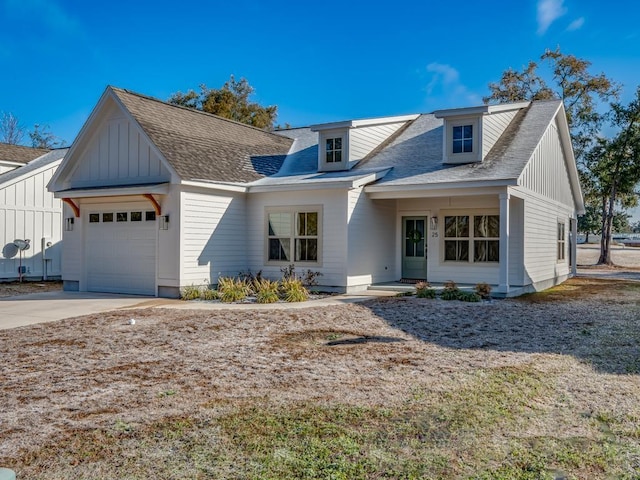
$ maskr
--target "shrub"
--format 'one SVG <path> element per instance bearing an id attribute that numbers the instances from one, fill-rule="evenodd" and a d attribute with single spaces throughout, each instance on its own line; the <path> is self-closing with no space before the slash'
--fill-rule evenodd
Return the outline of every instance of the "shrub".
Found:
<path id="1" fill-rule="evenodd" d="M 294 278 L 284 278 L 280 285 L 280 289 L 283 299 L 288 302 L 297 302 L 306 301 L 309 295 L 308 291 L 302 284 L 301 280 Z"/>
<path id="2" fill-rule="evenodd" d="M 185 301 L 199 299 L 201 295 L 201 287 L 196 285 L 186 286 L 181 288 L 180 294 L 180 298 Z"/>
<path id="3" fill-rule="evenodd" d="M 218 298 L 218 292 L 210 287 L 202 289 L 200 299 L 208 301 L 213 300 L 217 300 Z"/>
<path id="4" fill-rule="evenodd" d="M 304 273 L 300 275 L 296 274 L 295 268 L 295 264 L 291 264 L 287 266 L 280 268 L 282 275 L 283 280 L 292 279 L 299 279 L 304 287 L 319 285 L 317 278 L 323 275 L 321 272 L 308 269 Z"/>
<path id="5" fill-rule="evenodd" d="M 256 295 L 256 299 L 257 303 L 273 303 L 279 300 L 278 292 L 279 292 L 280 285 L 278 281 L 273 281 L 266 279 L 254 280 L 254 287 Z"/>
<path id="6" fill-rule="evenodd" d="M 416 296 L 419 298 L 436 298 L 436 291 L 431 286 L 429 282 L 423 281 L 424 282 L 419 282 L 415 285 L 416 291 Z"/>
<path id="7" fill-rule="evenodd" d="M 484 299 L 489 299 L 491 293 L 492 287 L 488 284 L 484 282 L 482 282 L 475 285 L 475 293 Z"/>
<path id="8" fill-rule="evenodd" d="M 458 293 L 457 299 L 464 302 L 478 302 L 481 300 L 481 296 L 476 293 L 472 292 L 468 292 L 460 291 Z"/>
<path id="9" fill-rule="evenodd" d="M 457 300 L 461 292 L 460 291 L 456 283 L 451 280 L 449 280 L 444 283 L 444 287 L 442 293 L 441 291 L 440 297 L 444 300 Z"/>
<path id="10" fill-rule="evenodd" d="M 218 281 L 218 294 L 222 302 L 230 303 L 240 301 L 246 298 L 249 293 L 251 293 L 251 289 L 245 280 L 228 277 L 220 277 Z"/>

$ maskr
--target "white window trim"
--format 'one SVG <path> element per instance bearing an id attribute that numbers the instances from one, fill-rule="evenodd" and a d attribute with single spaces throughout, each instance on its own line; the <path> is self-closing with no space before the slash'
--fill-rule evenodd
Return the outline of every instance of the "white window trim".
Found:
<path id="1" fill-rule="evenodd" d="M 319 150 L 318 171 L 324 171 L 342 170 L 347 169 L 349 152 L 349 136 L 347 130 L 339 129 L 341 130 L 330 130 L 321 132 L 319 136 L 319 145 L 318 152 Z M 326 141 L 329 139 L 336 139 L 338 138 L 342 139 L 342 158 L 341 162 L 334 162 L 328 163 L 326 160 Z"/>
<path id="2" fill-rule="evenodd" d="M 567 245 L 567 231 L 566 222 L 561 219 L 557 219 L 556 236 L 556 259 L 557 263 L 566 263 L 567 251 L 566 249 Z M 562 225 L 562 229 L 563 239 L 560 238 L 560 228 Z M 559 254 L 562 253 L 562 255 Z"/>
<path id="3" fill-rule="evenodd" d="M 462 163 L 480 162 L 482 158 L 481 146 L 482 148 L 481 138 L 482 134 L 480 117 L 472 116 L 474 117 L 468 117 L 445 120 L 444 147 L 444 162 L 453 164 Z M 472 152 L 453 153 L 453 128 L 467 125 L 471 125 L 473 129 L 472 144 Z"/>
<path id="4" fill-rule="evenodd" d="M 494 267 L 500 263 L 500 258 L 496 261 L 474 261 L 475 253 L 475 241 L 479 240 L 496 241 L 501 242 L 501 237 L 475 237 L 475 230 L 474 217 L 481 216 L 499 216 L 499 210 L 456 210 L 454 211 L 445 211 L 440 213 L 439 218 L 441 243 L 440 241 L 440 261 L 442 265 L 471 265 L 485 267 Z M 469 237 L 445 237 L 445 217 L 450 216 L 469 216 Z M 469 241 L 469 260 L 445 260 L 446 253 L 445 246 L 445 240 L 458 240 Z"/>
<path id="5" fill-rule="evenodd" d="M 320 205 L 303 205 L 301 206 L 295 206 L 287 207 L 283 206 L 273 207 L 265 207 L 264 222 L 264 265 L 271 265 L 284 266 L 292 264 L 304 266 L 312 266 L 317 267 L 322 266 L 322 250 L 323 243 L 322 239 L 323 231 L 323 207 Z M 290 236 L 290 260 L 269 260 L 269 213 L 290 213 L 292 217 L 293 223 Z M 312 238 L 310 237 L 296 235 L 297 213 L 308 213 L 314 212 L 318 214 L 318 225 L 317 244 L 318 254 L 317 261 L 295 261 L 295 238 Z"/>

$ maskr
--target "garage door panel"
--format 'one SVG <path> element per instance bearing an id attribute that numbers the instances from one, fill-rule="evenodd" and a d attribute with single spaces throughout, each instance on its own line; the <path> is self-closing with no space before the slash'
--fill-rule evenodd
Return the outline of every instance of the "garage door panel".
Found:
<path id="1" fill-rule="evenodd" d="M 99 292 L 140 294 L 147 295 L 155 295 L 156 241 L 157 228 L 155 221 L 144 221 L 102 222 L 102 213 L 109 212 L 115 213 L 124 211 L 120 204 L 117 208 L 105 206 L 98 210 L 92 210 L 91 213 L 100 213 L 100 222 L 87 222 L 86 268 L 87 290 Z M 140 211 L 140 208 L 130 207 L 131 211 Z M 131 218 L 130 213 L 127 218 Z"/>

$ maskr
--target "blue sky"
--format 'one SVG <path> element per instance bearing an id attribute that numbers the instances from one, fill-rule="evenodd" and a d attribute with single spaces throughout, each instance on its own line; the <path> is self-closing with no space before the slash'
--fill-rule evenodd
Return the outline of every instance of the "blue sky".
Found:
<path id="1" fill-rule="evenodd" d="M 592 72 L 602 72 L 624 85 L 623 100 L 629 101 L 640 80 L 640 3 L 624 0 L 612 4 L 593 0 L 548 0 L 435 2 L 430 0 L 397 2 L 326 0 L 322 2 L 237 0 L 233 2 L 154 1 L 0 0 L 0 111 L 14 113 L 29 130 L 36 123 L 49 125 L 52 133 L 71 143 L 108 83 L 166 100 L 171 93 L 197 87 L 202 83 L 219 88 L 232 74 L 247 78 L 256 90 L 255 101 L 279 107 L 278 123 L 296 126 L 344 119 L 423 112 L 480 103 L 490 81 L 496 81 L 507 67 L 519 68 L 548 48 L 557 48 L 593 62 Z"/>

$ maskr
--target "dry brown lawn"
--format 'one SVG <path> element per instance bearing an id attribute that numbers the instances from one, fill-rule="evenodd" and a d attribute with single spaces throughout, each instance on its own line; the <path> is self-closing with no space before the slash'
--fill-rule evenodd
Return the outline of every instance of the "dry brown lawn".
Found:
<path id="1" fill-rule="evenodd" d="M 28 282 L 0 282 L 0 297 L 7 297 L 28 294 L 62 290 L 62 281 L 31 282 Z"/>
<path id="2" fill-rule="evenodd" d="M 0 465 L 15 469 L 24 479 L 91 478 L 550 478 L 637 478 L 640 471 L 640 283 L 579 278 L 544 293 L 513 299 L 472 304 L 402 297 L 318 309 L 258 311 L 190 311 L 155 308 L 112 312 L 0 332 Z"/>

